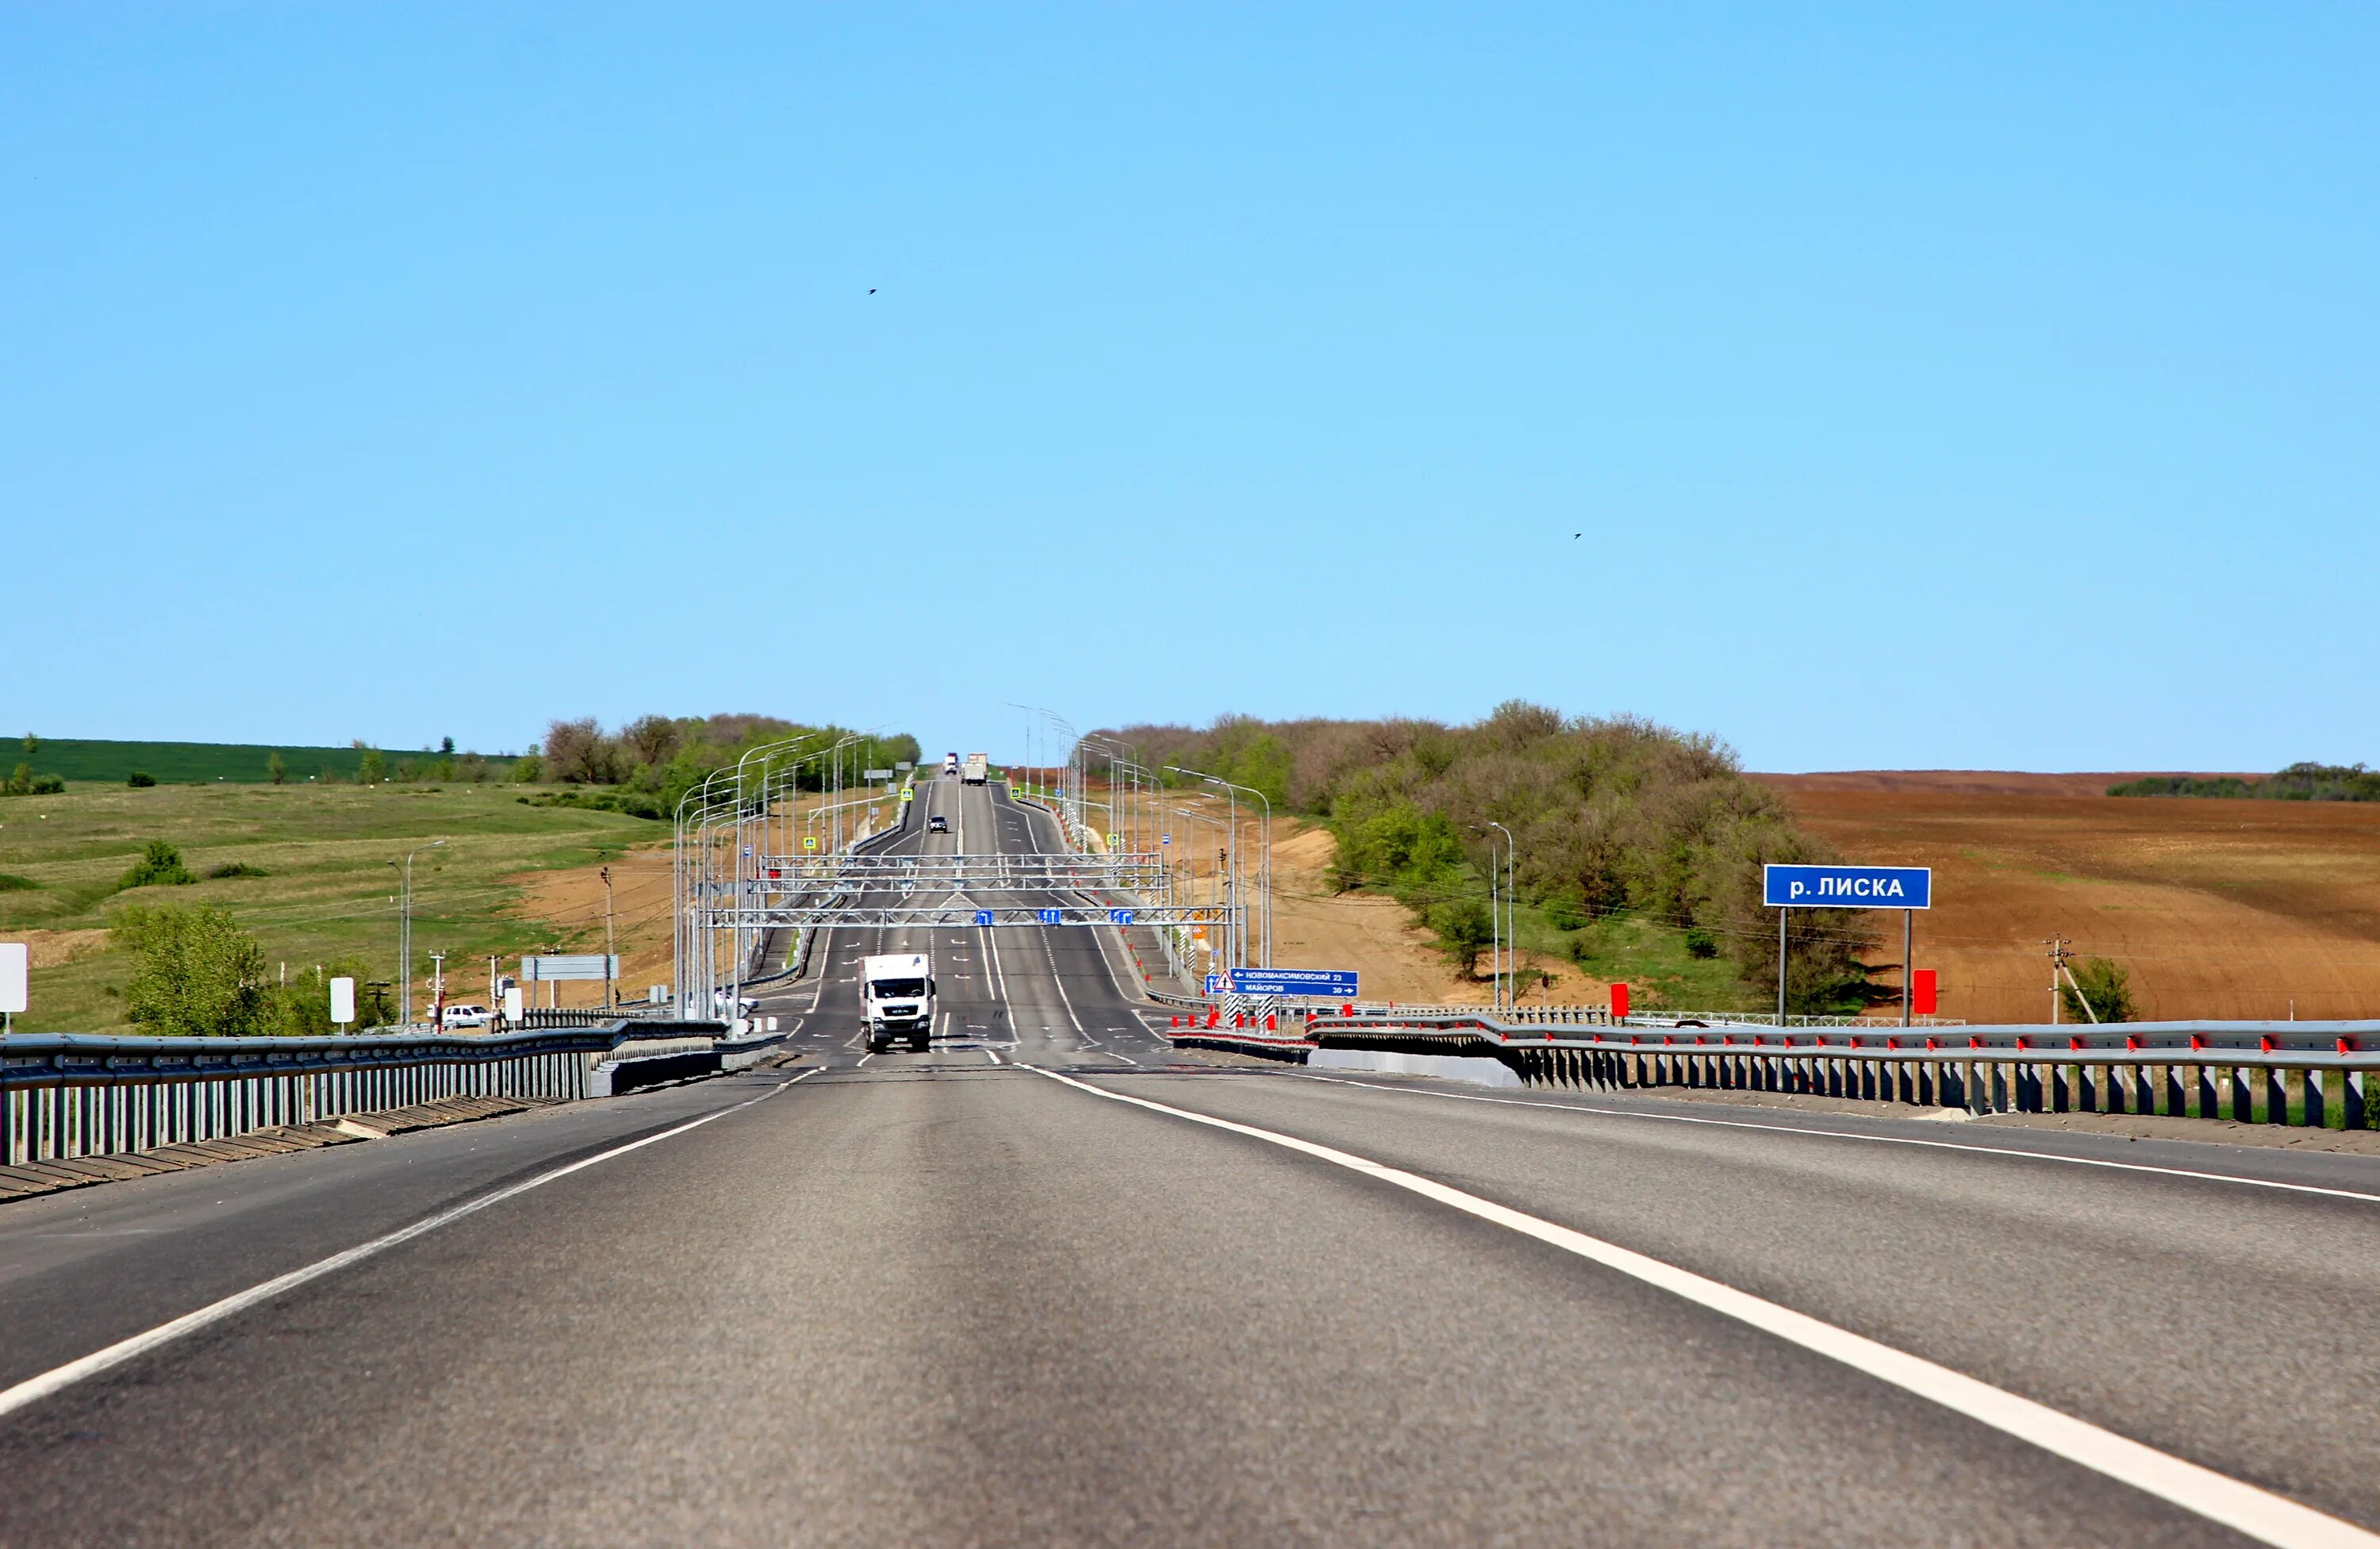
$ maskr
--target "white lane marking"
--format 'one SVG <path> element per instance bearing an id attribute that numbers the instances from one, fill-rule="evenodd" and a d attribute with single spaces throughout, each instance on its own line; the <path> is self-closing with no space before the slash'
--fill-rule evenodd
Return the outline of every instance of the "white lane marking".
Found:
<path id="1" fill-rule="evenodd" d="M 2145 1173 L 2380 1203 L 2380 1194 L 2329 1187 L 2292 1183 L 2156 1165 L 2062 1155 L 2016 1148 L 1829 1130 L 1812 1127 L 1632 1111 L 1576 1104 L 1500 1099 L 1291 1072 L 1301 1079 L 1390 1093 L 1580 1113 L 1597 1116 L 1798 1135 L 1869 1143 L 1961 1152 L 2070 1165 Z"/>
<path id="2" fill-rule="evenodd" d="M 983 1050 L 992 1064 L 998 1065 L 1002 1063 L 997 1052 L 988 1047 Z"/>
<path id="3" fill-rule="evenodd" d="M 1133 1065 L 1136 1066 L 1140 1063 L 1132 1057 L 1111 1050 L 1102 1048 L 1097 1051 Z"/>
<path id="4" fill-rule="evenodd" d="M 871 1049 L 868 1054 L 862 1055 L 856 1065 L 863 1066 L 870 1059 L 874 1057 L 876 1051 Z"/>
<path id="5" fill-rule="evenodd" d="M 760 1095 L 654 1135 L 632 1141 L 501 1189 L 232 1295 L 0 1391 L 0 1417 L 13 1413 L 65 1388 L 310 1282 L 374 1256 L 478 1212 L 594 1165 L 686 1133 L 768 1099 L 819 1072 L 816 1068 L 783 1081 Z"/>
<path id="6" fill-rule="evenodd" d="M 1087 1093 L 1271 1143 L 1358 1173 L 1558 1248 L 1812 1351 L 2264 1543 L 2289 1549 L 2380 1549 L 2380 1535 L 1947 1368 L 1687 1270 L 1400 1169 L 1298 1138 L 1092 1086 L 1050 1071 L 1023 1067 Z"/>

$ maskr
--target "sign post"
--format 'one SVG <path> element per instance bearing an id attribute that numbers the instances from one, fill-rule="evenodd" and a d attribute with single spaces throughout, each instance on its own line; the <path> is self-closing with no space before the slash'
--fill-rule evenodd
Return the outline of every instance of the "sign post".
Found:
<path id="1" fill-rule="evenodd" d="M 1779 909 L 1779 935 L 1777 994 L 1777 1026 L 1783 1029 L 1786 1018 L 1788 920 L 1791 908 L 1899 909 L 1904 913 L 1902 1023 L 1910 1024 L 1912 1002 L 1910 957 L 1913 938 L 1913 912 L 1931 908 L 1931 869 L 1927 867 L 1768 864 L 1764 867 L 1764 905 Z"/>
<path id="2" fill-rule="evenodd" d="M 1266 968 L 1236 968 L 1222 975 L 1232 992 L 1243 994 L 1301 996 L 1349 1000 L 1359 998 L 1359 976 L 1357 970 L 1315 970 Z"/>
<path id="3" fill-rule="evenodd" d="M 23 1013 L 29 1006 L 29 979 L 30 945 L 26 943 L 0 943 L 0 1031 L 13 1031 L 13 1015 Z"/>

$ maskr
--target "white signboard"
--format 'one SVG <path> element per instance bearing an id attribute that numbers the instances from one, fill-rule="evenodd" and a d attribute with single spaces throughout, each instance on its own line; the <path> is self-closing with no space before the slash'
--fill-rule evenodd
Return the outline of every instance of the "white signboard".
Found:
<path id="1" fill-rule="evenodd" d="M 351 1025 L 357 1020 L 355 1000 L 356 981 L 351 977 L 333 977 L 329 982 L 330 1019 L 335 1024 L 343 1026 Z"/>
<path id="2" fill-rule="evenodd" d="M 502 992 L 502 1011 L 506 1021 L 516 1023 L 521 1020 L 523 1013 L 523 991 L 518 984 L 506 984 Z"/>
<path id="3" fill-rule="evenodd" d="M 12 1015 L 26 1012 L 29 1002 L 29 945 L 22 943 L 0 943 L 0 1011 Z"/>
<path id="4" fill-rule="evenodd" d="M 532 955 L 522 957 L 523 979 L 533 982 L 580 981 L 601 981 L 618 978 L 619 957 L 599 954 Z"/>

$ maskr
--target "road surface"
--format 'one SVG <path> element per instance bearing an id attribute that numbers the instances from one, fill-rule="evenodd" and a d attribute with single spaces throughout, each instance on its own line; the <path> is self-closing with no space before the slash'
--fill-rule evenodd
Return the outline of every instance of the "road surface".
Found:
<path id="1" fill-rule="evenodd" d="M 425 1220 L 426 1230 L 0 1413 L 0 1543 L 30 1544 L 2243 1544 L 2210 1500 L 2278 1543 L 2321 1543 L 2286 1504 L 2380 1525 L 2380 1166 L 2362 1157 L 2161 1143 L 1303 1072 L 1172 1055 L 1102 931 L 841 933 L 815 979 L 766 996 L 808 1056 L 799 1066 L 366 1144 L 85 1189 L 0 1207 L 0 1390 L 222 1299 Z M 942 1006 L 932 1051 L 868 1055 L 856 1022 L 856 959 L 875 949 L 934 952 Z M 1049 820 L 989 789 L 935 781 L 919 797 L 959 833 L 904 832 L 894 845 L 1050 848 Z M 1979 1391 L 1998 1424 L 1922 1388 L 1942 1368 Z M 2047 1445 L 2022 1438 L 2031 1406 L 2085 1426 Z M 2136 1445 L 2120 1483 L 2084 1443 L 2103 1433 Z M 1875 1349 L 1911 1362 L 1907 1382 L 1860 1364 Z"/>

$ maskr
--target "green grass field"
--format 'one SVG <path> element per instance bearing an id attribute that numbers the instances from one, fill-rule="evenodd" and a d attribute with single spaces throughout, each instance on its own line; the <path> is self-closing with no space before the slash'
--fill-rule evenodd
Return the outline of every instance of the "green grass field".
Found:
<path id="1" fill-rule="evenodd" d="M 601 950 L 601 917 L 542 922 L 515 916 L 521 890 L 499 879 L 517 873 L 593 864 L 669 837 L 667 826 L 608 811 L 523 805 L 514 786 L 238 786 L 230 784 L 128 789 L 119 785 L 71 787 L 66 794 L 0 800 L 0 939 L 32 940 L 35 959 L 29 1012 L 16 1020 L 19 1031 L 133 1032 L 117 998 L 129 964 L 98 934 L 124 904 L 223 904 L 260 939 L 269 961 L 286 964 L 292 976 L 343 957 L 363 959 L 374 979 L 395 978 L 397 872 L 387 863 L 443 837 L 443 848 L 421 850 L 415 862 L 415 967 L 426 976 L 431 950 L 448 953 L 448 972 L 468 998 L 485 998 L 486 957 L 549 947 Z M 186 866 L 202 879 L 218 867 L 242 863 L 268 873 L 117 893 L 116 883 L 147 842 L 160 837 L 180 848 Z"/>
<path id="2" fill-rule="evenodd" d="M 301 784 L 326 773 L 352 782 L 365 751 L 351 748 L 54 738 L 39 738 L 37 750 L 29 755 L 14 738 L 0 744 L 0 774 L 25 762 L 36 774 L 55 774 L 67 781 L 121 785 L 136 770 L 166 784 L 261 784 L 267 782 L 269 761 L 275 751 L 282 756 L 289 782 Z M 399 759 L 435 757 L 391 749 L 383 754 L 392 768 Z"/>

